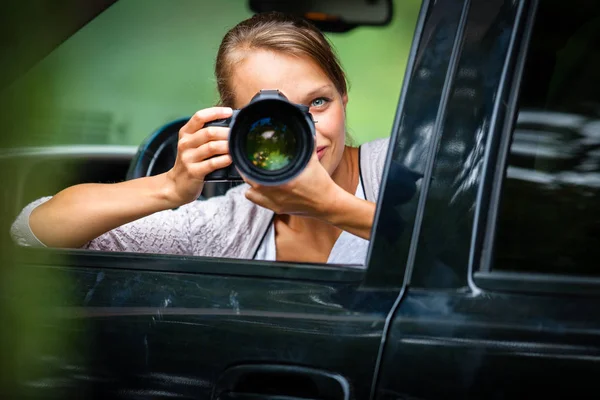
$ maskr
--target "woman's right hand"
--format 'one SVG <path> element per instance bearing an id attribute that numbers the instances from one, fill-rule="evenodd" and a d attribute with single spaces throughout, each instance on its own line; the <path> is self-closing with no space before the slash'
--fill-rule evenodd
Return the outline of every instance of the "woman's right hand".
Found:
<path id="1" fill-rule="evenodd" d="M 202 192 L 205 176 L 214 171 L 229 166 L 232 161 L 229 154 L 228 143 L 229 128 L 212 126 L 204 127 L 209 122 L 219 119 L 231 117 L 232 109 L 228 107 L 214 107 L 201 110 L 195 113 L 187 123 L 180 129 L 177 150 L 177 156 L 174 166 L 165 174 L 169 183 L 168 194 L 176 206 L 184 205 L 197 199 Z"/>
<path id="2" fill-rule="evenodd" d="M 213 171 L 231 165 L 231 159 L 228 153 L 228 128 L 218 127 L 204 127 L 206 123 L 233 115 L 231 108 L 214 107 L 198 111 L 180 130 L 176 162 L 171 170 L 163 174 L 109 184 L 93 183 L 85 183 L 69 187 L 61 191 L 47 201 L 32 210 L 30 215 L 22 214 L 17 229 L 23 232 L 30 230 L 37 239 L 46 246 L 54 247 L 77 248 L 113 229 L 158 212 L 174 208 L 197 199 L 202 190 L 205 176 Z"/>

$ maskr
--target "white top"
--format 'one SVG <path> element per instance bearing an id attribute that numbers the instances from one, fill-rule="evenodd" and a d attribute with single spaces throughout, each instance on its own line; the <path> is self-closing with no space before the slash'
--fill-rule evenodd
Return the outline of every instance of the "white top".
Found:
<path id="1" fill-rule="evenodd" d="M 365 264 L 369 241 L 365 240 L 346 231 L 342 231 L 335 243 L 327 260 L 327 264 L 353 264 L 364 268 Z M 259 260 L 276 261 L 276 248 L 274 223 L 272 221 L 267 232 L 258 249 L 254 259 Z M 355 196 L 364 200 L 365 194 L 360 176 Z"/>

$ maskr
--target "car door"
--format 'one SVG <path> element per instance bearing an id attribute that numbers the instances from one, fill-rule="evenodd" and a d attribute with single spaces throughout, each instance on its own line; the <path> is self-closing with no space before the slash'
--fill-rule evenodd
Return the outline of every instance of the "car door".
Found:
<path id="1" fill-rule="evenodd" d="M 384 350 L 376 391 L 378 399 L 430 399 L 597 398 L 597 378 L 600 374 L 600 352 L 598 287 L 598 149 L 600 134 L 598 84 L 600 78 L 599 11 L 597 2 L 476 1 L 464 1 L 459 12 L 443 15 L 461 27 L 454 39 L 453 65 L 440 95 L 444 100 L 432 125 L 439 142 L 430 164 L 417 171 L 424 172 L 421 209 L 417 216 L 418 234 L 402 254 L 408 259 L 406 287 L 394 310 Z M 418 64 L 411 81 L 406 84 L 409 95 L 405 103 L 418 102 L 417 71 L 426 69 Z M 401 163 L 420 142 L 416 140 L 395 158 Z M 435 52 L 435 43 L 419 45 L 423 55 Z M 426 24 L 424 29 L 436 31 L 443 27 Z M 433 8 L 437 8 L 452 2 L 439 1 Z"/>
<path id="2" fill-rule="evenodd" d="M 369 288 L 363 284 L 371 274 L 367 268 L 183 257 L 167 255 L 110 253 L 70 250 L 15 248 L 4 242 L 2 256 L 4 272 L 2 297 L 7 323 L 3 328 L 3 359 L 7 380 L 3 389 L 9 398 L 83 398 L 162 399 L 261 398 L 344 399 L 369 397 L 387 317 L 398 294 L 399 287 Z"/>
<path id="3" fill-rule="evenodd" d="M 173 398 L 208 399 L 214 398 L 369 399 L 389 313 L 398 295 L 403 280 L 388 281 L 387 285 L 369 285 L 389 270 L 384 267 L 335 266 L 188 257 L 168 255 L 93 252 L 81 250 L 17 248 L 4 241 L 2 256 L 4 272 L 2 299 L 9 323 L 3 327 L 3 359 L 6 363 L 6 395 L 15 398 L 84 398 L 161 399 Z M 411 234 L 400 224 L 382 224 L 381 233 L 389 239 Z M 405 171 L 395 171 L 388 179 L 402 180 Z M 380 211 L 377 220 L 387 219 L 386 211 Z M 400 268 L 398 264 L 389 264 L 390 269 Z M 416 187 L 408 187 L 414 196 Z M 403 275 L 391 271 L 396 278 Z"/>
<path id="4" fill-rule="evenodd" d="M 385 263 L 379 253 L 410 240 L 412 229 L 403 222 L 414 220 L 415 202 L 419 197 L 419 176 L 405 166 L 387 160 L 384 185 L 394 202 L 393 207 L 378 207 L 374 231 L 383 247 L 371 249 L 367 268 L 188 257 L 169 255 L 94 252 L 78 250 L 15 248 L 3 232 L 2 260 L 5 270 L 2 295 L 7 324 L 3 332 L 4 388 L 9 398 L 68 398 L 155 399 L 180 398 L 365 399 L 371 397 L 372 385 L 379 364 L 381 344 L 389 322 L 388 318 L 403 284 L 404 271 L 403 262 Z M 400 119 L 395 119 L 390 142 L 399 143 Z M 418 53 L 413 50 L 407 70 L 411 70 Z M 9 226 L 9 218 L 4 218 L 2 226 Z M 417 29 L 416 40 L 420 40 L 421 30 Z M 418 23 L 424 22 L 425 8 Z"/>

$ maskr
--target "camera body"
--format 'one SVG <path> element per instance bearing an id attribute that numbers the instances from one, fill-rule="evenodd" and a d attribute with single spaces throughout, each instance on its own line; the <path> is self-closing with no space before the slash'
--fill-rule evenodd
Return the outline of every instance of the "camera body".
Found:
<path id="1" fill-rule="evenodd" d="M 244 108 L 234 110 L 230 118 L 211 121 L 204 126 L 229 127 L 229 150 L 233 163 L 229 167 L 212 172 L 205 177 L 205 181 L 242 181 L 241 174 L 255 182 L 265 185 L 280 185 L 296 177 L 307 166 L 315 147 L 315 126 L 308 106 L 291 103 L 279 90 L 260 90 Z"/>
<path id="2" fill-rule="evenodd" d="M 209 182 L 230 181 L 244 181 L 236 168 L 235 169 L 235 164 L 231 163 L 228 167 L 216 170 L 209 174 L 205 176 L 204 180 Z M 231 117 L 224 119 L 220 119 L 209 122 L 204 125 L 206 127 L 211 126 L 231 128 L 232 123 L 235 119 L 235 116 L 239 113 L 239 109 L 234 109 Z"/>

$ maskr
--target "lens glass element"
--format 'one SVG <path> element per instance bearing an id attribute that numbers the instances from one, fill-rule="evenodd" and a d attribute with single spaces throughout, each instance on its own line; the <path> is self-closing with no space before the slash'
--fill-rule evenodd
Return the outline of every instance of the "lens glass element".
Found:
<path id="1" fill-rule="evenodd" d="M 286 167 L 292 162 L 296 155 L 296 149 L 297 145 L 295 132 L 291 126 L 280 120 L 270 117 L 264 117 L 257 120 L 250 125 L 246 139 L 246 153 L 249 160 L 255 167 L 268 171 L 276 171 Z"/>

